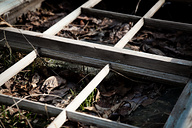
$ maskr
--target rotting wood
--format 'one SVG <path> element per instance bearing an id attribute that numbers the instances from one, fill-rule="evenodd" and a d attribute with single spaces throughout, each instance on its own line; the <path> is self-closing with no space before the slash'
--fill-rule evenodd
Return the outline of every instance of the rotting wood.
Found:
<path id="1" fill-rule="evenodd" d="M 192 62 L 184 60 L 161 56 L 140 52 L 124 49 L 115 48 L 113 47 L 99 44 L 91 43 L 83 41 L 69 39 L 61 37 L 47 35 L 45 34 L 23 30 L 19 30 L 14 28 L 3 28 L 0 32 L 0 38 L 3 38 L 3 30 L 6 31 L 6 36 L 9 43 L 11 44 L 12 42 L 19 43 L 19 45 L 26 44 L 26 41 L 21 34 L 22 32 L 34 46 L 40 49 L 42 48 L 46 48 L 51 50 L 62 51 L 66 53 L 71 53 L 75 55 L 86 57 L 90 57 L 92 58 L 104 60 L 109 62 L 110 64 L 111 62 L 118 63 L 143 68 L 157 71 L 183 76 L 189 77 L 191 72 L 191 70 Z"/>
<path id="2" fill-rule="evenodd" d="M 81 122 L 95 126 L 101 127 L 104 128 L 118 128 L 116 127 L 121 128 L 138 128 L 136 127 L 131 125 L 125 124 L 119 122 L 111 121 L 111 120 L 98 117 L 82 113 L 74 111 L 71 111 L 67 110 L 67 116 L 69 119 L 70 120 Z"/>
<path id="3" fill-rule="evenodd" d="M 85 7 L 87 8 L 95 6 L 95 5 L 101 1 L 102 0 L 90 0 L 88 1 L 79 7 L 68 15 L 55 24 L 43 33 L 45 34 L 54 35 L 58 33 L 62 28 L 70 23 L 78 17 L 81 13 L 81 7 Z"/>
<path id="4" fill-rule="evenodd" d="M 106 76 L 109 73 L 110 69 L 109 64 L 107 64 L 89 83 L 75 98 L 56 118 L 52 122 L 48 127 L 48 128 L 57 127 L 61 127 L 65 121 L 64 119 L 63 121 L 63 117 L 66 117 L 66 110 L 75 111 L 81 104 L 89 95 L 98 85 Z"/>
<path id="5" fill-rule="evenodd" d="M 191 123 L 192 117 L 192 101 L 191 103 L 192 99 L 192 81 L 191 79 L 185 87 L 178 100 L 169 117 L 164 127 L 165 128 L 191 128 L 192 126 L 192 121 Z"/>
<path id="6" fill-rule="evenodd" d="M 37 56 L 37 52 L 38 51 L 34 50 L 32 52 L 27 55 L 19 61 L 12 66 L 2 73 L 0 75 L 0 86 L 1 86 L 7 81 L 23 69 L 27 66 L 32 63 Z"/>
<path id="7" fill-rule="evenodd" d="M 132 27 L 130 31 L 129 31 L 119 40 L 115 46 L 115 47 L 119 48 L 123 48 L 127 43 L 128 41 L 129 43 L 130 39 L 132 39 L 135 34 L 139 31 L 144 24 L 144 18 L 148 18 L 152 17 L 155 13 L 156 12 L 158 11 L 161 6 L 162 6 L 165 1 L 166 0 L 159 0 L 144 16 Z"/>

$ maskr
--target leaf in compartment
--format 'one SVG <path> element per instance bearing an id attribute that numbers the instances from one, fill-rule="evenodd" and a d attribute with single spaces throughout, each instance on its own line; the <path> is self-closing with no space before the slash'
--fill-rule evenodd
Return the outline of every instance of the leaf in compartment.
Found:
<path id="1" fill-rule="evenodd" d="M 140 50 L 146 52 L 158 55 L 166 56 L 165 55 L 161 50 L 154 48 L 153 48 L 150 46 L 146 44 L 142 44 L 144 45 L 141 45 Z"/>
<path id="2" fill-rule="evenodd" d="M 37 87 L 37 83 L 39 82 L 40 78 L 39 74 L 37 73 L 36 72 L 32 78 L 32 80 L 31 84 L 33 87 L 33 88 Z"/>
<path id="3" fill-rule="evenodd" d="M 11 79 L 6 82 L 5 83 L 5 87 L 11 91 L 11 87 L 14 81 L 12 80 L 14 79 Z"/>
<path id="4" fill-rule="evenodd" d="M 66 84 L 66 80 L 58 76 L 52 76 L 48 78 L 47 78 L 44 82 L 41 88 L 41 90 L 45 92 L 50 93 L 51 91 L 52 90 L 57 87 L 61 85 L 62 84 Z"/>

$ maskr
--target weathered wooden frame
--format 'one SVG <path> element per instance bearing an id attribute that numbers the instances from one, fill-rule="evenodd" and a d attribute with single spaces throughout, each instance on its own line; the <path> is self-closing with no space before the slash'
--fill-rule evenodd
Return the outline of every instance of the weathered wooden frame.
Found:
<path id="1" fill-rule="evenodd" d="M 20 108 L 29 109 L 28 105 L 35 106 L 33 105 L 39 106 L 32 109 L 35 111 L 45 112 L 45 107 L 50 108 L 49 113 L 55 115 L 60 114 L 48 127 L 60 127 L 67 119 L 85 122 L 83 123 L 93 124 L 104 127 L 129 127 L 133 128 L 133 126 L 112 121 L 80 113 L 75 111 L 79 106 L 99 83 L 102 81 L 109 72 L 111 68 L 131 74 L 135 74 L 142 77 L 147 76 L 147 78 L 154 78 L 154 80 L 184 85 L 187 84 L 181 96 L 172 112 L 172 113 L 164 127 L 174 126 L 170 123 L 175 122 L 177 123 L 174 127 L 182 126 L 180 124 L 187 126 L 191 122 L 187 121 L 190 116 L 191 103 L 188 101 L 192 98 L 190 93 L 192 84 L 190 79 L 192 62 L 184 60 L 167 57 L 163 57 L 144 53 L 140 53 L 132 51 L 126 49 L 122 49 L 126 44 L 137 32 L 142 26 L 147 25 L 151 26 L 152 25 L 164 28 L 168 27 L 172 29 L 175 29 L 191 32 L 192 25 L 188 24 L 159 20 L 150 18 L 161 6 L 166 1 L 160 0 L 142 17 L 120 14 L 88 8 L 97 4 L 101 0 L 90 0 L 81 6 L 66 17 L 60 21 L 67 20 L 65 23 L 59 22 L 43 33 L 32 32 L 10 28 L 1 28 L 0 38 L 4 38 L 3 33 L 4 31 L 11 47 L 27 51 L 32 51 L 31 47 L 26 42 L 26 40 L 21 36 L 25 36 L 35 47 L 40 55 L 43 55 L 83 64 L 98 67 L 102 67 L 106 65 L 86 87 L 82 91 L 65 109 L 62 109 L 39 103 L 26 100 L 22 100 L 19 104 Z M 106 15 L 113 18 L 124 19 L 129 19 L 137 22 L 133 28 L 113 47 L 98 44 L 94 44 L 82 41 L 77 41 L 59 37 L 51 36 L 55 34 L 59 31 L 58 27 L 62 28 L 64 26 L 73 21 L 82 12 L 86 12 L 92 14 L 94 12 L 103 16 Z M 10 78 L 33 61 L 37 55 L 36 50 L 35 50 L 29 54 L 33 54 L 33 59 L 25 63 L 25 66 L 17 66 L 20 68 L 14 73 L 9 75 L 9 70 L 15 66 L 20 64 L 16 64 L 1 74 L 0 74 L 0 78 L 5 79 L 1 76 L 7 74 Z M 0 95 L 0 101 L 6 104 L 13 104 L 12 97 Z M 181 116 L 175 113 L 179 110 L 181 110 L 185 107 L 179 105 L 185 97 L 184 103 L 186 103 L 186 111 L 180 112 Z M 30 59 L 31 57 L 27 56 L 22 59 Z M 138 64 L 138 60 L 143 61 L 143 63 Z M 46 46 L 41 42 L 47 42 Z M 87 8 L 83 8 L 81 11 L 81 7 L 89 7 Z M 177 24 L 177 28 L 173 26 Z M 53 32 L 54 28 L 58 28 Z M 50 44 L 54 42 L 54 46 Z M 24 62 L 22 60 L 18 63 Z M 156 65 L 159 67 L 152 67 Z M 48 43 L 50 47 L 47 47 Z M 135 63 L 131 63 L 132 60 Z M 13 98 L 19 100 L 19 98 Z M 82 50 L 77 50 L 81 48 Z M 149 63 L 152 65 L 147 65 Z M 1 85 L 5 82 L 3 81 Z"/>

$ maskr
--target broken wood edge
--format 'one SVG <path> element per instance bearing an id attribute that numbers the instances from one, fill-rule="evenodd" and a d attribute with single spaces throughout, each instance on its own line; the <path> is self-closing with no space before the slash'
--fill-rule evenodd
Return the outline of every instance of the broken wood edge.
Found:
<path id="1" fill-rule="evenodd" d="M 27 66 L 32 63 L 37 56 L 37 52 L 38 51 L 34 50 L 33 51 L 20 60 L 12 66 L 6 70 L 2 73 L 0 75 L 0 86 L 1 86 L 7 81 L 23 69 Z"/>
<path id="2" fill-rule="evenodd" d="M 91 93 L 98 85 L 106 76 L 109 73 L 110 69 L 109 64 L 107 64 L 91 81 L 89 83 L 73 100 L 58 116 L 54 119 L 48 127 L 48 128 L 52 128 L 53 126 L 60 127 L 63 125 L 66 120 L 62 120 L 64 119 L 62 118 L 66 116 L 66 110 L 75 111 L 81 104 Z"/>
<path id="3" fill-rule="evenodd" d="M 67 111 L 67 115 L 68 119 L 73 121 L 86 123 L 87 124 L 100 127 L 105 128 L 137 128 L 137 127 L 130 125 L 118 122 L 112 121 L 108 119 L 106 119 L 99 117 L 94 116 L 83 113 L 78 112 L 74 111 L 67 110 L 66 113 Z"/>
<path id="4" fill-rule="evenodd" d="M 192 79 L 189 80 L 189 81 L 182 92 L 180 96 L 171 113 L 164 126 L 164 128 L 191 128 L 192 126 L 191 118 L 192 114 L 192 101 L 191 103 L 192 99 Z"/>
<path id="5" fill-rule="evenodd" d="M 58 33 L 59 31 L 63 29 L 63 27 L 67 25 L 77 18 L 81 13 L 81 7 L 85 7 L 89 8 L 87 7 L 92 7 L 94 6 L 102 0 L 90 0 L 88 1 L 69 14 L 55 24 L 45 31 L 43 33 L 45 34 L 54 35 Z"/>
<path id="6" fill-rule="evenodd" d="M 42 103 L 29 100 L 25 99 L 23 99 L 6 95 L 2 94 L 0 94 L 0 103 L 6 105 L 13 105 L 15 103 L 14 100 L 17 102 L 20 101 L 22 101 L 21 102 L 17 104 L 21 110 L 22 109 L 27 110 L 32 112 L 41 114 L 46 115 L 47 115 L 48 112 L 49 117 L 53 116 L 57 116 L 59 113 L 63 111 L 63 109 L 55 106 Z M 112 126 L 122 126 L 122 128 L 126 126 L 132 126 L 129 128 L 134 128 L 134 126 L 129 125 L 113 121 L 106 119 L 101 118 L 93 116 L 87 114 L 83 114 L 78 112 L 70 111 L 66 111 L 67 117 L 69 120 L 74 121 L 82 121 L 80 122 L 92 125 L 97 125 L 101 127 L 106 127 L 106 125 Z M 84 120 L 83 118 L 85 118 L 88 120 Z M 91 120 L 92 120 L 92 122 L 88 121 Z M 79 120 L 81 119 L 83 119 L 83 120 Z"/>
<path id="7" fill-rule="evenodd" d="M 128 42 L 133 38 L 135 34 L 139 31 L 144 24 L 144 19 L 142 18 L 149 18 L 153 16 L 159 9 L 163 4 L 165 1 L 166 0 L 160 0 L 144 15 L 128 32 L 115 44 L 114 48 L 115 47 L 120 48 L 124 48 L 127 43 Z"/>
<path id="8" fill-rule="evenodd" d="M 0 28 L 1 29 L 0 33 L 6 32 L 6 36 L 9 43 L 20 43 L 18 44 L 22 46 L 22 45 L 26 44 L 26 41 L 21 34 L 21 33 L 37 48 L 45 48 L 54 50 L 59 51 L 64 51 L 68 53 L 72 53 L 75 55 L 90 57 L 92 58 L 105 60 L 111 62 L 116 62 L 128 65 L 130 65 L 147 69 L 163 72 L 167 73 L 172 74 L 189 77 L 191 72 L 192 62 L 192 61 L 190 61 L 179 59 L 172 58 L 170 57 L 160 56 L 152 54 L 125 49 L 121 49 L 105 45 L 92 43 L 90 42 L 83 41 L 70 39 L 61 37 L 48 35 L 36 32 L 33 32 L 19 29 L 11 28 Z M 0 34 L 0 38 L 4 38 L 2 34 Z"/>

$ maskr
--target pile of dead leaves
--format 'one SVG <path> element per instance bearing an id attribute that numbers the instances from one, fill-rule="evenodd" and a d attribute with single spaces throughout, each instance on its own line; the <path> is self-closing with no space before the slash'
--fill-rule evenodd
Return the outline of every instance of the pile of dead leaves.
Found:
<path id="1" fill-rule="evenodd" d="M 167 56 L 171 57 L 184 59 L 188 60 L 192 60 L 192 36 L 189 34 L 183 32 L 177 31 L 172 31 L 160 30 L 152 28 L 145 28 L 140 31 L 136 35 L 132 40 L 132 41 L 127 44 L 126 47 L 127 48 L 138 51 L 141 51 L 158 55 Z"/>
<path id="2" fill-rule="evenodd" d="M 122 23 L 114 19 L 105 18 L 101 19 L 96 18 L 92 17 L 88 17 L 84 15 L 80 16 L 72 23 L 67 26 L 57 34 L 59 36 L 74 39 L 79 40 L 83 40 L 98 43 L 113 44 L 113 45 L 119 41 L 129 30 L 131 26 L 132 22 Z"/>
<path id="3" fill-rule="evenodd" d="M 65 13 L 52 13 L 54 12 L 50 10 L 50 11 L 43 9 L 38 9 L 34 12 L 32 11 L 28 11 L 25 15 L 24 13 L 21 17 L 20 16 L 17 20 L 16 26 L 19 28 L 26 30 L 37 31 L 42 32 L 49 28 L 50 27 L 67 14 Z"/>
<path id="4" fill-rule="evenodd" d="M 127 80 L 121 78 L 119 79 L 116 75 L 114 76 L 108 80 L 101 83 L 97 89 L 96 100 L 93 105 L 93 106 L 89 107 L 85 107 L 85 110 L 87 113 L 99 116 L 113 120 L 123 122 L 129 122 L 129 121 L 131 117 L 128 117 L 135 111 L 136 111 L 139 106 L 147 106 L 155 102 L 162 94 L 165 90 L 165 88 L 163 85 L 155 83 L 148 83 L 137 81 L 139 82 Z"/>
<path id="5" fill-rule="evenodd" d="M 29 99 L 34 101 L 38 101 L 54 105 L 58 107 L 66 107 L 75 96 L 72 92 L 76 92 L 80 91 L 81 87 L 81 83 L 78 85 L 76 81 L 78 81 L 84 77 L 84 76 L 83 72 L 78 74 L 68 70 L 61 70 L 57 73 L 61 76 L 56 75 L 52 75 L 55 73 L 51 73 L 50 69 L 44 66 L 43 66 L 38 69 L 38 72 L 36 72 L 31 76 L 32 72 L 30 71 L 32 70 L 27 68 L 16 75 L 4 84 L 3 88 L 0 91 L 1 94 L 4 94 L 16 97 L 20 97 L 21 98 L 26 97 L 30 97 Z M 71 79 L 75 80 L 71 82 L 70 79 Z M 83 81 L 86 83 L 88 82 Z"/>

